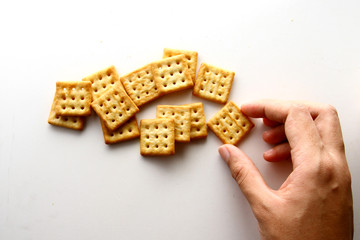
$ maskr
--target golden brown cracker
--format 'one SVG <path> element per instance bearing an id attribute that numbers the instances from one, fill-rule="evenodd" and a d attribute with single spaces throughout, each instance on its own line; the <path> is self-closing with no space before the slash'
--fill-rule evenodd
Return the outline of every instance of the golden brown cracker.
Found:
<path id="1" fill-rule="evenodd" d="M 203 108 L 203 104 L 200 102 L 197 103 L 187 104 L 181 106 L 187 106 L 191 108 L 191 124 L 190 135 L 191 139 L 207 138 L 207 128 L 204 110 Z"/>
<path id="2" fill-rule="evenodd" d="M 241 111 L 235 104 L 234 102 L 230 101 L 206 123 L 210 129 L 216 134 L 223 143 L 227 144 L 231 144 L 235 145 L 239 143 L 244 136 L 247 135 L 254 126 L 251 120 L 245 115 Z"/>
<path id="3" fill-rule="evenodd" d="M 55 110 L 55 98 L 54 100 L 51 107 L 50 113 L 48 119 L 48 123 L 52 125 L 68 128 L 76 130 L 82 130 L 84 126 L 84 117 L 72 117 L 60 116 L 56 115 Z"/>
<path id="4" fill-rule="evenodd" d="M 194 95 L 208 100 L 223 104 L 227 102 L 231 89 L 234 78 L 235 73 L 231 71 L 225 70 L 202 62 L 198 73 L 193 91 Z"/>
<path id="5" fill-rule="evenodd" d="M 195 83 L 196 72 L 197 64 L 198 53 L 194 51 L 183 50 L 175 49 L 165 48 L 163 54 L 163 58 L 165 58 L 174 56 L 182 54 L 186 55 L 185 56 L 186 60 L 189 70 L 193 83 Z"/>
<path id="6" fill-rule="evenodd" d="M 103 132 L 104 140 L 106 144 L 112 144 L 136 138 L 140 136 L 140 133 L 136 118 L 137 117 L 133 117 L 121 126 L 113 131 L 109 130 L 105 125 L 102 120 L 101 121 L 100 119 Z"/>
<path id="7" fill-rule="evenodd" d="M 114 66 L 110 66 L 90 75 L 82 79 L 84 81 L 90 81 L 92 84 L 92 96 L 93 100 L 97 99 L 99 97 L 107 90 L 111 87 L 115 85 L 120 83 L 119 76 L 119 75 Z"/>
<path id="8" fill-rule="evenodd" d="M 153 156 L 160 155 L 173 155 L 175 152 L 175 124 L 173 119 L 165 118 L 160 118 L 156 119 L 144 119 L 140 121 L 140 153 L 143 155 Z"/>
<path id="9" fill-rule="evenodd" d="M 190 118 L 190 107 L 185 106 L 163 105 L 158 105 L 157 108 L 156 117 L 159 118 L 169 118 L 174 119 L 175 125 L 175 140 L 179 142 L 189 142 L 190 140 L 191 116 Z"/>
<path id="10" fill-rule="evenodd" d="M 161 92 L 165 94 L 174 92 L 193 87 L 193 83 L 191 77 L 187 64 L 186 59 L 184 53 L 173 57 L 165 58 L 161 60 L 154 62 L 151 64 L 154 76 L 154 80 L 159 83 L 159 87 Z"/>
<path id="11" fill-rule="evenodd" d="M 132 101 L 130 97 L 126 94 L 125 90 L 118 85 L 113 86 L 115 87 L 110 88 L 105 92 L 98 98 L 92 102 L 91 106 L 110 131 L 114 131 L 115 129 L 119 127 L 136 114 L 139 110 L 136 105 Z"/>
<path id="12" fill-rule="evenodd" d="M 136 105 L 139 107 L 161 96 L 161 93 L 158 85 L 154 78 L 152 71 L 151 64 L 149 64 L 132 72 L 121 77 L 120 79 L 126 91 Z"/>
<path id="13" fill-rule="evenodd" d="M 55 105 L 55 112 L 57 116 L 87 116 L 91 114 L 90 104 L 92 100 L 91 91 L 91 83 L 87 81 L 71 81 L 67 82 L 56 82 Z"/>

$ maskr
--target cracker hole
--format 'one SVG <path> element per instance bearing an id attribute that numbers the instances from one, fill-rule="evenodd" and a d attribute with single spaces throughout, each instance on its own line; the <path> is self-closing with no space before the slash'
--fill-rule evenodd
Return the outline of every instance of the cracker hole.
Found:
<path id="1" fill-rule="evenodd" d="M 174 80 L 173 85 L 176 85 L 176 81 L 175 82 Z"/>
<path id="2" fill-rule="evenodd" d="M 190 62 L 191 58 L 191 57 L 187 57 L 187 58 Z"/>
<path id="3" fill-rule="evenodd" d="M 199 122 L 199 119 L 195 119 L 195 122 Z"/>
<path id="4" fill-rule="evenodd" d="M 226 129 L 224 129 L 223 132 L 226 133 Z"/>
<path id="5" fill-rule="evenodd" d="M 64 118 L 64 121 L 68 121 L 68 118 Z"/>
<path id="6" fill-rule="evenodd" d="M 162 114 L 164 117 L 165 113 L 165 112 L 163 112 Z"/>
<path id="7" fill-rule="evenodd" d="M 146 74 L 149 74 L 149 71 L 146 71 Z"/>
<path id="8" fill-rule="evenodd" d="M 114 85 L 114 81 L 112 81 L 111 84 Z"/>
<path id="9" fill-rule="evenodd" d="M 119 134 L 122 135 L 123 133 L 123 131 L 120 131 Z"/>
<path id="10" fill-rule="evenodd" d="M 171 71 L 170 75 L 173 76 L 173 73 Z"/>
<path id="11" fill-rule="evenodd" d="M 155 88 L 154 88 L 156 92 L 157 90 L 156 86 Z"/>
<path id="12" fill-rule="evenodd" d="M 115 122 L 114 118 L 113 120 L 112 118 L 112 122 Z"/>
<path id="13" fill-rule="evenodd" d="M 109 135 L 112 137 L 115 135 L 112 133 Z"/>
<path id="14" fill-rule="evenodd" d="M 162 85 L 165 87 L 167 87 L 167 84 Z"/>
<path id="15" fill-rule="evenodd" d="M 213 93 L 212 89 L 211 91 L 210 89 L 210 93 Z"/>
<path id="16" fill-rule="evenodd" d="M 148 135 L 146 135 L 146 138 L 149 139 L 151 137 Z"/>
<path id="17" fill-rule="evenodd" d="M 164 75 L 163 75 L 160 77 L 164 79 Z"/>
<path id="18" fill-rule="evenodd" d="M 100 81 L 101 79 L 102 81 L 102 76 L 101 75 L 98 77 Z"/>
<path id="19" fill-rule="evenodd" d="M 168 128 L 167 125 L 164 125 L 164 128 L 167 129 Z"/>
<path id="20" fill-rule="evenodd" d="M 178 65 L 181 63 L 178 61 L 175 63 Z"/>
<path id="21" fill-rule="evenodd" d="M 155 125 L 155 129 L 158 129 L 158 125 Z"/>
<path id="22" fill-rule="evenodd" d="M 169 64 L 166 66 L 171 67 L 171 65 Z"/>
<path id="23" fill-rule="evenodd" d="M 179 73 L 182 74 L 182 70 L 180 70 Z"/>
<path id="24" fill-rule="evenodd" d="M 84 106 L 81 106 L 81 110 L 84 110 Z"/>
<path id="25" fill-rule="evenodd" d="M 156 148 L 160 147 L 156 144 L 155 147 Z"/>
<path id="26" fill-rule="evenodd" d="M 143 82 L 142 84 L 143 88 L 145 85 Z"/>
<path id="27" fill-rule="evenodd" d="M 126 111 L 129 111 L 131 109 L 127 108 Z"/>
<path id="28" fill-rule="evenodd" d="M 232 138 L 234 137 L 230 136 L 230 140 L 234 139 Z"/>
<path id="29" fill-rule="evenodd" d="M 136 76 L 139 78 L 140 78 L 140 75 Z"/>
<path id="30" fill-rule="evenodd" d="M 72 107 L 73 111 L 75 108 L 73 105 Z"/>
<path id="31" fill-rule="evenodd" d="M 242 127 L 245 127 L 247 125 L 244 123 L 243 122 Z"/>
<path id="32" fill-rule="evenodd" d="M 165 138 L 168 138 L 168 135 L 164 135 Z"/>
<path id="33" fill-rule="evenodd" d="M 113 106 L 113 109 L 116 109 L 116 106 Z"/>
<path id="34" fill-rule="evenodd" d="M 216 125 L 219 125 L 219 122 L 216 122 Z"/>
<path id="35" fill-rule="evenodd" d="M 107 73 L 108 78 L 109 77 L 111 76 L 111 72 L 109 70 Z"/>
<path id="36" fill-rule="evenodd" d="M 147 145 L 146 144 L 146 148 L 149 148 L 151 146 Z"/>
<path id="37" fill-rule="evenodd" d="M 232 113 L 232 109 L 229 109 L 229 113 Z"/>
<path id="38" fill-rule="evenodd" d="M 122 117 L 124 115 L 121 113 L 120 112 L 119 117 Z"/>
<path id="39" fill-rule="evenodd" d="M 150 82 L 153 82 L 155 80 L 151 79 Z"/>
<path id="40" fill-rule="evenodd" d="M 103 107 L 103 104 L 100 104 L 100 107 Z"/>
<path id="41" fill-rule="evenodd" d="M 131 133 L 132 131 L 131 127 L 128 131 L 129 132 Z"/>
<path id="42" fill-rule="evenodd" d="M 220 93 L 217 95 L 222 96 L 222 94 Z"/>
<path id="43" fill-rule="evenodd" d="M 106 112 L 106 115 L 110 114 L 108 113 L 110 112 Z"/>
<path id="44" fill-rule="evenodd" d="M 146 92 L 147 96 L 149 93 L 147 90 Z"/>
<path id="45" fill-rule="evenodd" d="M 84 96 L 81 96 L 81 100 L 84 100 Z"/>
<path id="46" fill-rule="evenodd" d="M 183 135 L 183 132 L 181 130 L 180 135 Z"/>
<path id="47" fill-rule="evenodd" d="M 158 139 L 158 135 L 155 135 L 155 138 Z"/>
<path id="48" fill-rule="evenodd" d="M 146 125 L 145 128 L 148 129 L 150 128 L 149 125 Z"/>
<path id="49" fill-rule="evenodd" d="M 58 116 L 56 116 L 56 119 L 60 119 L 60 117 Z"/>
<path id="50" fill-rule="evenodd" d="M 239 130 L 237 130 L 236 133 L 239 133 Z"/>
<path id="51" fill-rule="evenodd" d="M 137 99 L 140 99 L 140 96 L 137 96 Z"/>
<path id="52" fill-rule="evenodd" d="M 197 129 L 198 133 L 200 130 L 198 127 Z"/>
<path id="53" fill-rule="evenodd" d="M 173 117 L 175 114 L 173 111 L 172 113 Z"/>
<path id="54" fill-rule="evenodd" d="M 107 101 L 110 101 L 110 98 L 108 98 Z"/>
<path id="55" fill-rule="evenodd" d="M 95 92 L 98 92 L 98 89 L 94 89 Z"/>
<path id="56" fill-rule="evenodd" d="M 166 144 L 163 146 L 166 148 L 169 146 Z"/>
<path id="57" fill-rule="evenodd" d="M 233 126 L 233 124 L 231 123 L 228 125 Z"/>

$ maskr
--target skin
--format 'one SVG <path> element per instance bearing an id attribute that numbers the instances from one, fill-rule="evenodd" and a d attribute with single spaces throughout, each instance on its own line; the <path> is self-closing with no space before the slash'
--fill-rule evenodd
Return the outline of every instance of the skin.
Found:
<path id="1" fill-rule="evenodd" d="M 248 116 L 254 118 L 263 118 L 263 123 L 271 128 L 263 133 L 263 140 L 275 146 L 263 154 L 264 159 L 271 162 L 290 160 L 293 164 L 293 171 L 278 190 L 271 189 L 266 183 L 251 159 L 244 152 L 232 145 L 224 145 L 219 148 L 220 155 L 228 165 L 234 178 L 247 199 L 258 222 L 259 231 L 262 239 L 290 239 L 294 240 L 301 239 L 323 239 L 332 240 L 353 239 L 353 205 L 351 185 L 351 177 L 346 159 L 344 145 L 338 115 L 336 109 L 330 105 L 306 102 L 297 102 L 266 100 L 243 105 L 241 110 Z"/>

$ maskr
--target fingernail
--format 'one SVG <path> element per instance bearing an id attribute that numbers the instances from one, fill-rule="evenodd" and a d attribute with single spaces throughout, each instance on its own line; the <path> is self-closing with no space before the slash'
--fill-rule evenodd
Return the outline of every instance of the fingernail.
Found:
<path id="1" fill-rule="evenodd" d="M 274 150 L 272 149 L 268 149 L 270 150 L 265 151 L 263 155 L 265 157 L 269 157 L 267 156 L 272 155 Z"/>
<path id="2" fill-rule="evenodd" d="M 229 158 L 230 155 L 228 149 L 224 146 L 222 146 L 218 148 L 218 151 L 222 159 L 226 162 L 228 162 Z"/>

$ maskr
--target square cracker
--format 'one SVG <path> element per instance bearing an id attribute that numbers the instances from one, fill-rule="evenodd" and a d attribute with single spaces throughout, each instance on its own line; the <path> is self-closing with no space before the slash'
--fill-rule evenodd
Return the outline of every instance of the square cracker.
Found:
<path id="1" fill-rule="evenodd" d="M 92 100 L 91 91 L 91 83 L 87 81 L 71 81 L 67 82 L 56 82 L 55 103 L 55 109 L 56 115 L 61 116 L 88 116 L 91 114 L 91 110 L 90 105 Z"/>
<path id="2" fill-rule="evenodd" d="M 206 138 L 207 136 L 207 128 L 203 105 L 201 102 L 197 102 L 199 103 L 186 104 L 181 106 L 185 106 L 190 107 L 191 111 L 191 121 L 190 138 L 193 139 Z"/>
<path id="3" fill-rule="evenodd" d="M 240 109 L 236 106 L 234 102 L 230 101 L 206 123 L 210 129 L 220 138 L 223 143 L 227 144 L 231 144 L 235 145 L 239 143 L 244 136 L 247 135 L 254 126 L 254 125 L 248 117 L 242 113 Z"/>
<path id="4" fill-rule="evenodd" d="M 72 129 L 77 130 L 82 130 L 84 126 L 84 117 L 68 117 L 56 115 L 55 110 L 55 97 L 51 107 L 50 113 L 48 119 L 48 123 L 53 125 L 63 127 Z"/>
<path id="5" fill-rule="evenodd" d="M 151 64 L 149 64 L 132 72 L 121 77 L 120 80 L 129 96 L 138 107 L 159 97 L 161 94 L 158 84 L 154 79 L 152 71 Z"/>
<path id="6" fill-rule="evenodd" d="M 171 57 L 174 56 L 178 55 L 183 54 L 185 55 L 189 70 L 193 83 L 195 83 L 196 72 L 197 64 L 198 53 L 194 51 L 182 50 L 175 49 L 165 48 L 163 52 L 163 58 Z"/>
<path id="7" fill-rule="evenodd" d="M 144 119 L 140 121 L 140 153 L 143 155 L 155 156 L 158 155 L 173 155 L 175 152 L 175 124 L 173 119 L 165 118 L 160 118 L 156 119 Z"/>
<path id="8" fill-rule="evenodd" d="M 94 110 L 110 131 L 114 131 L 115 129 L 119 127 L 136 114 L 139 110 L 136 105 L 132 102 L 131 98 L 127 95 L 124 89 L 117 83 L 114 87 L 110 88 L 105 92 L 101 96 L 91 103 L 91 105 Z"/>
<path id="9" fill-rule="evenodd" d="M 154 76 L 154 80 L 159 83 L 159 87 L 161 92 L 165 94 L 193 87 L 193 83 L 191 77 L 187 64 L 186 59 L 184 53 L 173 57 L 165 58 L 161 60 L 154 62 L 151 64 Z"/>
<path id="10" fill-rule="evenodd" d="M 114 66 L 109 66 L 109 67 L 92 74 L 82 79 L 84 81 L 90 81 L 92 84 L 92 96 L 93 100 L 95 100 L 99 97 L 107 90 L 112 86 L 116 85 L 114 84 L 120 83 L 119 76 Z"/>
<path id="11" fill-rule="evenodd" d="M 194 95 L 208 100 L 216 102 L 221 104 L 225 104 L 227 102 L 230 92 L 234 78 L 235 73 L 230 71 L 226 70 L 204 63 L 202 63 L 198 73 L 193 91 Z"/>
<path id="12" fill-rule="evenodd" d="M 112 144 L 128 140 L 139 137 L 140 133 L 137 122 L 136 117 L 133 117 L 121 126 L 115 130 L 114 131 L 110 131 L 105 125 L 102 120 L 101 121 L 100 119 L 103 132 L 104 140 L 106 144 Z"/>
<path id="13" fill-rule="evenodd" d="M 174 119 L 175 125 L 175 140 L 179 142 L 189 142 L 190 140 L 191 116 L 190 118 L 190 107 L 185 106 L 163 105 L 158 105 L 157 108 L 156 117 L 159 118 L 169 118 Z"/>

